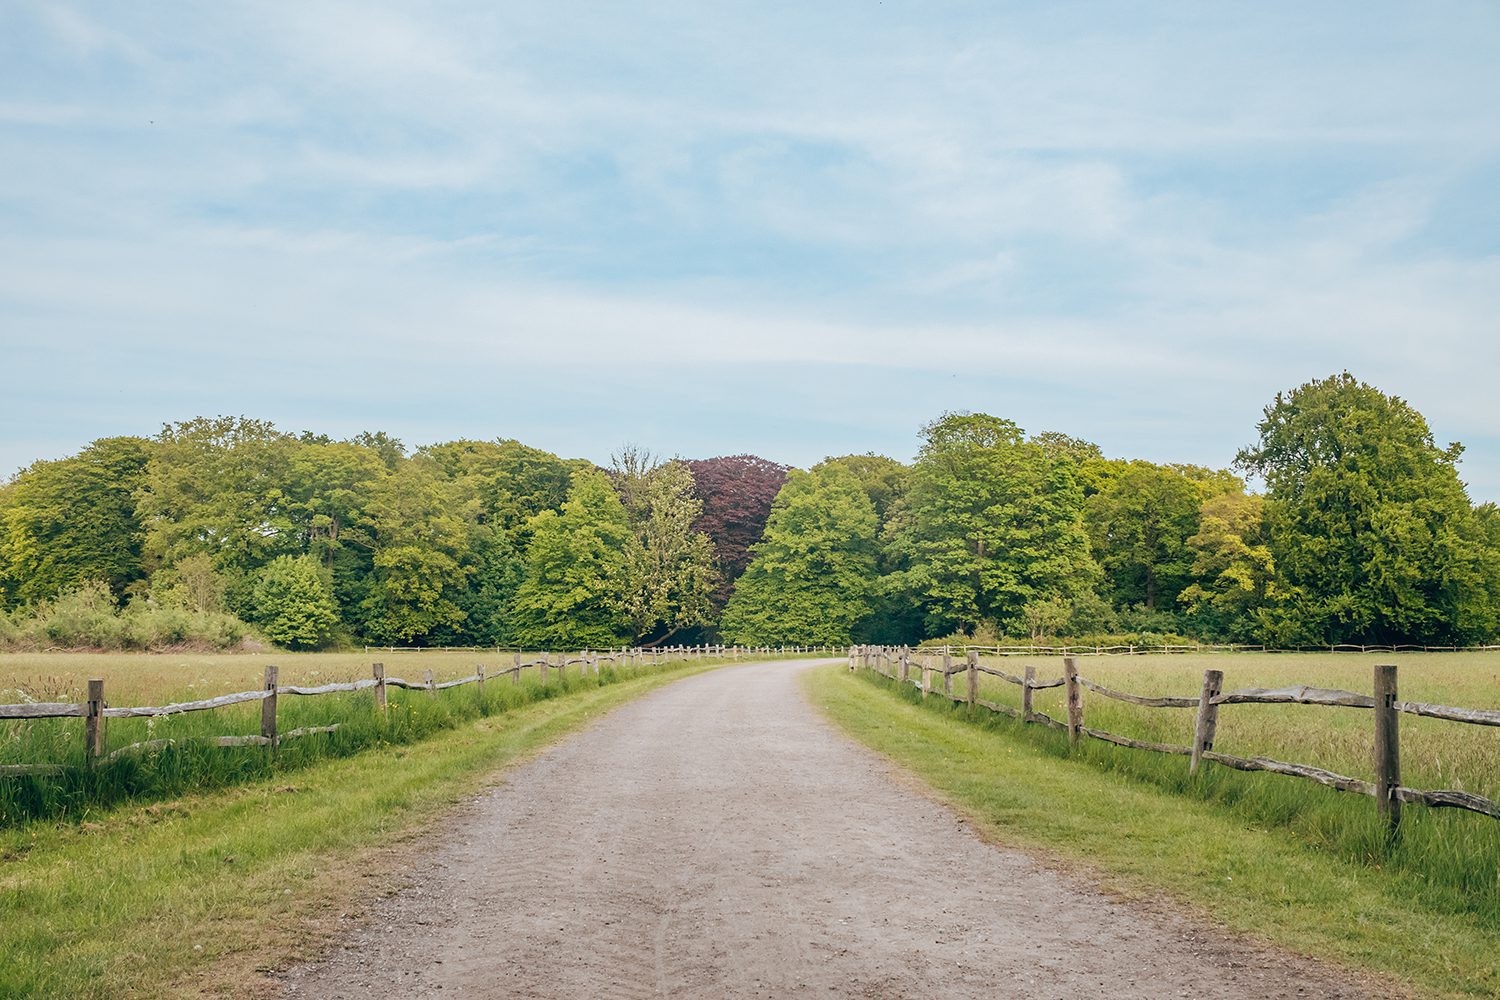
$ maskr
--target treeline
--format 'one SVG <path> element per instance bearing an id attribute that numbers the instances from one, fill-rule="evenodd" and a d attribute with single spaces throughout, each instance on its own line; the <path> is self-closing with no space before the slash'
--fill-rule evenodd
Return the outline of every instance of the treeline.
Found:
<path id="1" fill-rule="evenodd" d="M 71 458 L 34 464 L 0 489 L 0 643 L 141 648 L 180 642 L 235 643 L 248 623 L 262 636 L 294 650 L 349 643 L 576 647 L 718 638 L 739 643 L 911 642 L 935 636 L 1196 638 L 1292 645 L 1345 642 L 1463 644 L 1493 640 L 1500 631 L 1500 515 L 1493 504 L 1472 505 L 1456 472 L 1459 447 L 1439 448 L 1420 413 L 1344 373 L 1277 396 L 1234 468 L 1266 486 L 1254 494 L 1234 471 L 1106 458 L 1095 445 L 1057 433 L 1026 434 L 1011 421 L 982 414 L 947 414 L 923 429 L 921 451 L 911 465 L 875 455 L 833 457 L 804 472 L 751 456 L 663 462 L 628 447 L 606 469 L 508 441 L 451 441 L 410 452 L 380 432 L 340 441 L 242 418 L 197 419 L 165 427 L 157 438 L 104 438 Z"/>

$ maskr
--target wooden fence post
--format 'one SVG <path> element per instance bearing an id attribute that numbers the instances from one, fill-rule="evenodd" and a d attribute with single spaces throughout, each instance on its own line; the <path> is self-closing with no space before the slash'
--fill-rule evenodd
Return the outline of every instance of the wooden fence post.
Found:
<path id="1" fill-rule="evenodd" d="M 518 651 L 513 654 L 513 673 L 512 671 L 513 684 L 519 684 L 521 676 L 521 666 L 522 658 L 521 653 Z"/>
<path id="2" fill-rule="evenodd" d="M 1196 775 L 1200 769 L 1203 753 L 1212 749 L 1214 743 L 1219 706 L 1212 701 L 1222 692 L 1223 672 L 1218 670 L 1205 670 L 1190 762 L 1190 775 Z"/>
<path id="3" fill-rule="evenodd" d="M 485 668 L 482 664 L 476 667 L 477 683 L 478 694 L 483 695 L 485 680 Z"/>
<path id="4" fill-rule="evenodd" d="M 910 675 L 910 650 L 908 646 L 903 646 L 900 655 L 899 678 L 900 682 L 903 687 L 909 683 Z"/>
<path id="5" fill-rule="evenodd" d="M 1027 665 L 1024 669 L 1024 682 L 1022 692 L 1022 720 L 1030 723 L 1034 714 L 1033 702 L 1034 694 L 1033 684 L 1035 680 L 1036 669 L 1034 665 Z"/>
<path id="6" fill-rule="evenodd" d="M 1067 720 L 1070 743 L 1076 746 L 1081 738 L 1084 716 L 1082 698 L 1075 661 L 1072 657 L 1064 657 L 1064 672 L 1066 692 Z"/>
<path id="7" fill-rule="evenodd" d="M 264 680 L 264 688 L 269 694 L 262 702 L 261 735 L 271 741 L 270 746 L 274 752 L 278 742 L 277 725 L 279 667 L 269 664 L 265 669 Z"/>
<path id="8" fill-rule="evenodd" d="M 86 763 L 91 767 L 95 760 L 103 755 L 106 737 L 106 721 L 103 714 L 104 706 L 104 679 L 90 679 L 88 685 L 86 728 Z"/>
<path id="9" fill-rule="evenodd" d="M 1388 838 L 1393 841 L 1399 836 L 1401 803 L 1395 791 L 1400 785 L 1399 738 L 1399 713 L 1395 706 L 1397 699 L 1397 669 L 1395 665 L 1376 665 L 1374 670 L 1376 797 L 1378 811 L 1385 824 Z"/>
<path id="10" fill-rule="evenodd" d="M 979 678 L 978 667 L 979 654 L 975 649 L 967 652 L 967 705 L 970 716 L 974 714 L 978 697 Z"/>
<path id="11" fill-rule="evenodd" d="M 385 669 L 383 663 L 377 663 L 372 664 L 372 671 L 375 682 L 374 693 L 375 706 L 383 715 L 388 713 L 388 694 L 385 676 Z"/>
<path id="12" fill-rule="evenodd" d="M 426 689 L 430 695 L 435 698 L 437 694 L 434 679 L 434 675 L 432 669 L 426 669 L 424 675 L 425 685 Z"/>
<path id="13" fill-rule="evenodd" d="M 550 665 L 550 653 L 543 652 L 539 664 L 539 674 L 541 684 L 545 686 L 548 682 L 548 678 Z"/>
<path id="14" fill-rule="evenodd" d="M 922 690 L 922 695 L 924 700 L 930 695 L 932 686 L 931 683 L 931 656 L 923 656 L 921 662 Z"/>
<path id="15" fill-rule="evenodd" d="M 942 664 L 943 684 L 943 692 L 951 702 L 952 692 L 952 658 L 951 653 L 946 651 L 952 647 L 945 647 Z"/>

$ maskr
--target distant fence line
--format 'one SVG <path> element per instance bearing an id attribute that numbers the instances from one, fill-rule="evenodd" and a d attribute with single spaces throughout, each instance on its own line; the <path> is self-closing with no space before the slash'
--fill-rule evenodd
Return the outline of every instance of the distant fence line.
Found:
<path id="1" fill-rule="evenodd" d="M 1398 700 L 1395 665 L 1375 665 L 1372 695 L 1300 685 L 1272 689 L 1256 688 L 1223 691 L 1223 671 L 1206 669 L 1199 697 L 1151 697 L 1115 690 L 1080 676 L 1073 656 L 1063 658 L 1063 676 L 1037 680 L 1034 666 L 1026 665 L 1023 677 L 980 663 L 980 648 L 968 647 L 959 661 L 950 651 L 914 650 L 909 647 L 853 646 L 848 651 L 849 670 L 871 669 L 904 685 L 914 685 L 925 698 L 933 695 L 933 674 L 941 674 L 941 695 L 952 702 L 967 705 L 971 716 L 977 708 L 1067 732 L 1074 747 L 1085 737 L 1128 748 L 1190 757 L 1189 774 L 1196 774 L 1205 760 L 1243 771 L 1262 771 L 1307 779 L 1335 789 L 1373 797 L 1391 835 L 1398 831 L 1402 802 L 1463 809 L 1500 819 L 1500 803 L 1465 791 L 1412 789 L 1401 784 L 1398 719 L 1402 713 L 1476 725 L 1500 727 L 1500 710 L 1474 709 Z M 1375 779 L 1374 783 L 1307 765 L 1260 757 L 1245 758 L 1213 751 L 1220 705 L 1252 703 L 1283 703 L 1373 709 Z M 1144 741 L 1085 726 L 1083 689 L 1104 697 L 1150 708 L 1192 708 L 1198 710 L 1193 745 L 1185 746 Z M 1019 710 L 979 698 L 979 676 L 982 672 L 1021 688 L 1022 706 Z M 1067 722 L 1034 710 L 1033 691 L 1064 686 Z M 964 672 L 968 689 L 963 697 L 953 693 L 953 675 Z M 917 656 L 920 677 L 912 677 L 912 656 Z"/>
<path id="2" fill-rule="evenodd" d="M 1275 647 L 1260 645 L 1242 644 L 1080 645 L 985 645 L 921 643 L 914 650 L 924 653 L 944 653 L 964 655 L 971 650 L 983 655 L 1014 656 L 1146 655 L 1222 653 L 1252 653 L 1285 654 L 1317 652 L 1340 653 L 1460 652 L 1487 652 L 1500 651 L 1500 645 L 1454 646 L 1355 644 L 1337 644 Z"/>
<path id="3" fill-rule="evenodd" d="M 87 701 L 75 703 L 39 702 L 0 705 L 0 719 L 34 720 L 56 718 L 85 718 L 84 761 L 89 766 L 108 762 L 129 753 L 161 749 L 175 742 L 169 739 L 147 740 L 104 753 L 107 720 L 113 718 L 148 718 L 211 710 L 257 701 L 261 704 L 261 734 L 208 737 L 202 741 L 221 747 L 260 746 L 275 748 L 285 741 L 339 730 L 339 725 L 305 727 L 282 733 L 277 730 L 278 700 L 281 695 L 310 697 L 372 689 L 377 711 L 388 712 L 388 688 L 428 691 L 434 698 L 441 691 L 475 683 L 482 692 L 485 682 L 509 676 L 511 683 L 519 683 L 524 670 L 535 669 L 540 683 L 545 685 L 554 670 L 561 679 L 569 667 L 579 665 L 581 675 L 598 674 L 602 663 L 608 662 L 629 667 L 657 667 L 715 657 L 737 661 L 743 656 L 832 655 L 834 647 L 697 645 L 665 647 L 623 647 L 606 651 L 582 650 L 578 654 L 538 652 L 535 659 L 523 660 L 520 651 L 512 654 L 512 666 L 491 672 L 479 665 L 472 675 L 437 683 L 430 668 L 420 682 L 386 675 L 384 663 L 372 663 L 372 677 L 361 680 L 312 686 L 280 685 L 278 666 L 267 665 L 261 690 L 236 692 L 207 699 L 156 706 L 111 707 L 106 701 L 104 679 L 89 679 Z M 58 774 L 67 770 L 67 765 L 52 763 L 0 764 L 0 777 Z"/>

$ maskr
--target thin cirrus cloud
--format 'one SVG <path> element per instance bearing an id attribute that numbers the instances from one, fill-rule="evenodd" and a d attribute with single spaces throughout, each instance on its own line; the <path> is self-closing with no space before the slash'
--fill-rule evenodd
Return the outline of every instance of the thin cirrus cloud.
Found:
<path id="1" fill-rule="evenodd" d="M 1252 11 L 1174 4 L 1131 10 L 1103 4 L 646 5 L 437 3 L 418 17 L 397 3 L 100 7 L 30 1 L 0 11 L 0 335 L 11 389 L 0 400 L 0 465 L 9 468 L 200 412 L 242 412 L 338 434 L 381 427 L 410 441 L 503 435 L 598 460 L 627 439 L 670 454 L 752 451 L 800 464 L 850 449 L 910 456 L 918 426 L 945 409 L 978 409 L 1094 439 L 1112 454 L 1223 465 L 1252 437 L 1259 410 L 1278 390 L 1346 368 L 1422 408 L 1439 438 L 1469 444 L 1463 470 L 1476 499 L 1500 498 L 1500 412 L 1486 383 L 1500 364 L 1492 317 L 1500 313 L 1500 111 L 1493 102 L 1500 15 L 1487 3 L 1448 5 L 1439 19 L 1399 4 L 1259 5 Z"/>

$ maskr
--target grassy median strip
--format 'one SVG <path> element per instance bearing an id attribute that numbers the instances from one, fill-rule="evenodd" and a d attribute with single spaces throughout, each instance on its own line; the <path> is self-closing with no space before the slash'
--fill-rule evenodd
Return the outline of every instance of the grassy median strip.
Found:
<path id="1" fill-rule="evenodd" d="M 1431 892 L 1417 873 L 1389 870 L 1328 854 L 1278 829 L 1253 826 L 1215 802 L 1189 798 L 1103 770 L 1085 759 L 1060 756 L 1045 741 L 1050 736 L 998 716 L 971 723 L 960 708 L 916 701 L 884 680 L 834 667 L 807 672 L 804 684 L 813 703 L 850 735 L 912 771 L 992 839 L 1086 865 L 1110 891 L 1141 899 L 1168 896 L 1200 909 L 1229 928 L 1248 933 L 1297 952 L 1377 972 L 1427 996 L 1500 996 L 1500 928 L 1486 909 L 1430 904 Z"/>
<path id="2" fill-rule="evenodd" d="M 614 708 L 657 687 L 711 667 L 697 666 L 647 674 L 525 705 L 405 746 L 386 746 L 235 788 L 169 802 L 115 809 L 86 824 L 36 823 L 0 832 L 0 997 L 246 996 L 270 986 L 262 971 L 295 957 L 313 954 L 339 930 L 341 913 L 391 886 L 422 861 L 420 831 L 453 802 L 484 784 L 495 772 Z"/>

